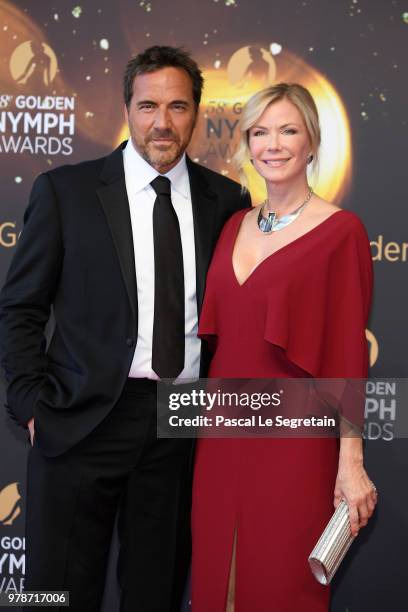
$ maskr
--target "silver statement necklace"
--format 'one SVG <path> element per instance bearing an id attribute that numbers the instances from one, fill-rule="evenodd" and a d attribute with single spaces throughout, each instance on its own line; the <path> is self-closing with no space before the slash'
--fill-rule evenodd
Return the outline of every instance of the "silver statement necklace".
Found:
<path id="1" fill-rule="evenodd" d="M 267 203 L 267 201 L 263 204 L 259 212 L 257 222 L 260 231 L 265 234 L 270 234 L 273 232 L 281 230 L 293 222 L 301 213 L 311 199 L 313 192 L 312 188 L 310 188 L 308 195 L 302 204 L 294 211 L 277 219 L 276 216 L 276 212 L 269 212 L 267 217 L 263 216 L 263 211 Z"/>

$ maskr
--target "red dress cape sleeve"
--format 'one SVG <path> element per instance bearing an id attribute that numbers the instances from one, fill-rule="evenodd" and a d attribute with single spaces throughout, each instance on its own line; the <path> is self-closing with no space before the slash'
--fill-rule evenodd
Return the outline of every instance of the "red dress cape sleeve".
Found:
<path id="1" fill-rule="evenodd" d="M 372 289 L 372 263 L 369 242 L 364 226 L 354 214 L 348 212 L 346 222 L 336 229 L 335 239 L 326 245 L 327 254 L 320 251 L 316 263 L 311 259 L 305 263 L 309 273 L 300 270 L 293 283 L 292 275 L 288 274 L 288 282 L 276 285 L 269 293 L 264 339 L 285 349 L 288 359 L 306 371 L 311 377 L 326 378 L 362 378 L 368 374 L 368 353 L 365 332 L 371 301 Z"/>
<path id="2" fill-rule="evenodd" d="M 303 262 L 299 262 L 299 272 L 288 276 L 288 282 L 277 285 L 268 294 L 268 305 L 266 317 L 264 339 L 283 348 L 288 359 L 314 378 L 327 379 L 342 378 L 361 379 L 341 386 L 331 385 L 338 407 L 344 418 L 361 428 L 363 424 L 365 378 L 368 373 L 368 348 L 365 333 L 371 302 L 373 281 L 372 262 L 369 241 L 364 227 L 356 215 L 342 210 L 342 217 L 335 220 L 333 236 L 318 245 L 315 259 L 308 253 Z"/>

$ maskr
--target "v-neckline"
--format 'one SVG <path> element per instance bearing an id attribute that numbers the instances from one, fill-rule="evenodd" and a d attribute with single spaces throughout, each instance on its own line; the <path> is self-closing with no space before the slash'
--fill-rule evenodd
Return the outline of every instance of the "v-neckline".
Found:
<path id="1" fill-rule="evenodd" d="M 257 271 L 261 267 L 270 259 L 306 237 L 307 237 L 339 213 L 344 212 L 344 208 L 330 214 L 328 217 L 305 233 L 284 245 L 261 260 L 251 271 L 242 283 L 240 283 L 237 277 L 234 266 L 233 257 L 234 252 L 239 232 L 245 217 L 251 211 L 249 210 L 241 217 L 235 231 L 234 238 L 230 255 L 230 263 L 233 276 L 236 283 L 239 288 L 244 287 Z"/>

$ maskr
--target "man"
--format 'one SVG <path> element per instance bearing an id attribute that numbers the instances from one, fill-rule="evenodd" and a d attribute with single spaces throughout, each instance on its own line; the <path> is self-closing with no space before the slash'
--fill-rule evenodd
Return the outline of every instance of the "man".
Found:
<path id="1" fill-rule="evenodd" d="M 179 380 L 205 374 L 206 355 L 196 334 L 207 269 L 216 240 L 226 219 L 236 210 L 251 204 L 236 183 L 191 162 L 185 153 L 196 122 L 203 81 L 198 65 L 182 49 L 154 46 L 129 61 L 124 78 L 125 113 L 132 138 L 105 158 L 58 168 L 39 176 L 34 184 L 21 238 L 0 298 L 3 364 L 8 378 L 8 407 L 21 423 L 27 423 L 35 443 L 29 454 L 27 504 L 27 590 L 70 590 L 70 610 L 91 612 L 99 609 L 114 518 L 119 509 L 121 611 L 144 612 L 178 610 L 188 559 L 190 441 L 156 439 L 156 395 L 158 379 L 170 377 Z M 43 331 L 53 306 L 56 330 L 46 351 Z"/>

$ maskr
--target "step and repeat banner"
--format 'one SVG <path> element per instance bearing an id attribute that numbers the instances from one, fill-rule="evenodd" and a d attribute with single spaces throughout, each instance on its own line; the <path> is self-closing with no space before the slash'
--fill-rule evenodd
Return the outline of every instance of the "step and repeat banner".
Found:
<path id="1" fill-rule="evenodd" d="M 395 428 L 399 412 L 408 409 L 398 401 L 397 389 L 384 379 L 407 377 L 408 237 L 408 215 L 406 177 L 408 119 L 406 89 L 407 77 L 408 5 L 398 0 L 172 0 L 120 0 L 33 2 L 0 0 L 0 284 L 4 279 L 22 227 L 23 215 L 34 176 L 51 168 L 105 155 L 128 136 L 123 110 L 122 75 L 127 59 L 154 43 L 188 48 L 203 70 L 205 86 L 200 116 L 189 154 L 196 161 L 232 178 L 237 178 L 231 160 L 237 141 L 237 126 L 243 104 L 257 90 L 279 81 L 299 82 L 311 90 L 320 112 L 323 139 L 318 173 L 309 179 L 319 195 L 357 213 L 365 223 L 371 242 L 375 273 L 375 300 L 367 335 L 373 381 L 366 407 L 366 464 L 380 494 L 377 513 L 353 546 L 336 579 L 331 603 L 331 612 L 359 612 L 402 611 L 408 608 L 406 550 L 408 530 L 406 472 L 408 465 L 408 442 L 397 438 Z M 27 433 L 7 419 L 4 409 L 0 421 L 0 592 L 19 591 L 24 587 L 25 544 L 24 537 L 25 462 L 28 448 Z M 105 601 L 105 610 L 117 610 L 117 593 L 113 571 L 115 552 L 113 548 Z M 250 176 L 250 187 L 254 203 L 264 199 L 264 185 L 254 174 Z M 1 400 L 4 405 L 4 381 Z"/>

